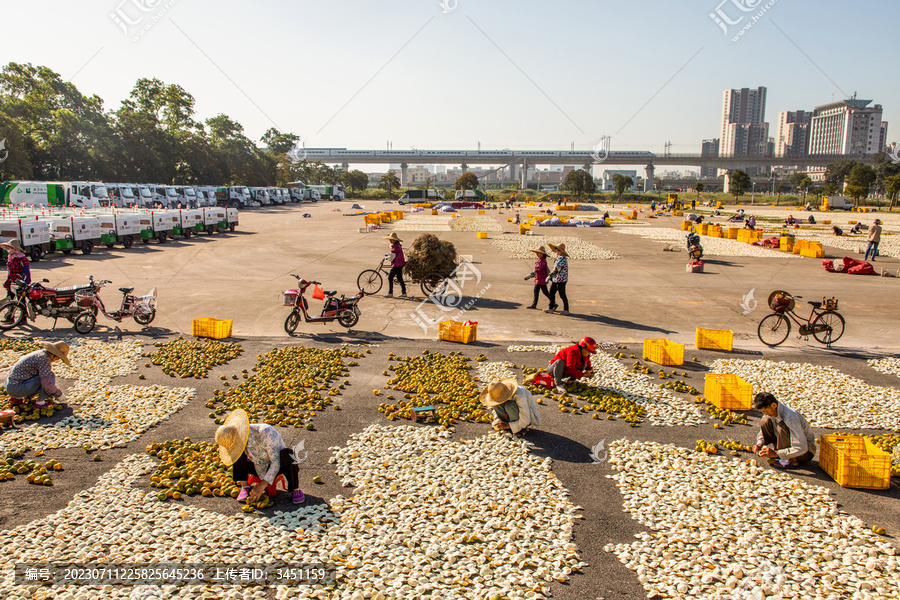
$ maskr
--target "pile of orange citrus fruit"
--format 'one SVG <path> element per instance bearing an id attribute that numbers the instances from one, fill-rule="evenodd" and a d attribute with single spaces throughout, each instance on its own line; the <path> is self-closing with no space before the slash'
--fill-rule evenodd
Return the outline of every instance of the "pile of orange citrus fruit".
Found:
<path id="1" fill-rule="evenodd" d="M 239 356 L 243 350 L 240 344 L 210 340 L 199 341 L 180 338 L 171 342 L 154 344 L 158 349 L 149 356 L 151 363 L 162 367 L 164 373 L 173 377 L 177 375 L 183 378 L 205 378 L 210 368 L 223 364 Z"/>
<path id="2" fill-rule="evenodd" d="M 181 499 L 183 495 L 192 496 L 196 495 L 237 497 L 239 490 L 231 478 L 231 470 L 220 461 L 217 444 L 210 442 L 192 442 L 189 437 L 182 440 L 172 440 L 148 445 L 146 450 L 149 455 L 161 459 L 161 463 L 150 479 L 150 486 L 162 489 L 157 495 L 158 500 Z"/>
<path id="3" fill-rule="evenodd" d="M 290 427 L 305 427 L 312 430 L 311 418 L 319 411 L 325 410 L 350 382 L 346 380 L 335 385 L 331 383 L 349 375 L 349 368 L 359 365 L 354 360 L 344 364 L 344 358 L 360 358 L 365 354 L 354 352 L 346 348 L 325 350 L 305 347 L 291 347 L 282 349 L 276 349 L 259 356 L 251 374 L 244 373 L 245 382 L 225 390 L 216 390 L 212 399 L 207 402 L 206 407 L 215 410 L 208 415 L 219 425 L 228 412 L 239 408 L 247 411 L 251 421 Z"/>
<path id="4" fill-rule="evenodd" d="M 380 404 L 379 409 L 390 421 L 399 418 L 410 418 L 413 407 L 435 406 L 438 416 L 438 423 L 448 428 L 458 420 L 486 423 L 493 419 L 493 414 L 485 410 L 479 399 L 480 390 L 469 374 L 469 359 L 457 351 L 446 355 L 425 350 L 422 354 L 414 357 L 397 358 L 397 363 L 388 368 L 395 372 L 385 386 L 387 398 L 396 402 Z M 390 391 L 402 392 L 402 398 L 396 398 Z M 374 390 L 376 397 L 381 395 L 381 390 Z M 388 359 L 395 360 L 391 352 Z"/>

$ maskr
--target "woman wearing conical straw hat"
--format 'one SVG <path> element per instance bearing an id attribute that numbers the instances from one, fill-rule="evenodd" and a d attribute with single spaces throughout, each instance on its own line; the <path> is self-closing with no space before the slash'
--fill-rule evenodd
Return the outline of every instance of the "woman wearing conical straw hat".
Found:
<path id="1" fill-rule="evenodd" d="M 23 404 L 25 400 L 38 395 L 33 407 L 42 408 L 46 406 L 46 401 L 51 398 L 55 400 L 61 397 L 64 393 L 56 386 L 56 378 L 52 368 L 52 364 L 60 360 L 66 365 L 70 364 L 68 357 L 69 346 L 63 341 L 49 342 L 41 342 L 42 349 L 37 350 L 22 357 L 13 365 L 8 374 L 5 384 L 6 393 L 11 399 L 11 404 Z"/>
<path id="2" fill-rule="evenodd" d="M 215 440 L 219 448 L 220 458 L 226 466 L 231 466 L 234 480 L 242 488 L 237 498 L 240 502 L 248 499 L 252 503 L 256 503 L 266 490 L 273 498 L 277 492 L 275 482 L 279 475 L 283 475 L 294 504 L 299 504 L 305 501 L 305 496 L 299 488 L 299 467 L 294 453 L 287 447 L 278 431 L 270 425 L 266 424 L 249 423 L 249 417 L 245 411 L 238 409 L 229 414 L 215 433 Z"/>
<path id="3" fill-rule="evenodd" d="M 527 308 L 532 309 L 536 309 L 539 298 L 539 294 L 543 293 L 552 303 L 552 299 L 547 287 L 547 283 L 549 275 L 549 269 L 547 263 L 547 258 L 549 255 L 542 245 L 538 248 L 532 250 L 537 256 L 534 271 L 525 279 L 534 278 L 533 300 L 532 304 Z"/>
<path id="4" fill-rule="evenodd" d="M 406 287 L 403 279 L 402 272 L 405 265 L 405 258 L 401 244 L 402 242 L 395 232 L 385 238 L 391 242 L 391 252 L 390 256 L 391 264 L 391 269 L 388 276 L 389 289 L 384 298 L 393 298 L 393 294 L 394 278 L 398 280 L 401 290 L 400 298 L 406 298 Z"/>
<path id="5" fill-rule="evenodd" d="M 518 385 L 516 379 L 504 379 L 491 382 L 481 393 L 480 400 L 483 405 L 492 409 L 495 415 L 495 419 L 492 424 L 495 431 L 507 430 L 516 435 L 525 435 L 531 427 L 541 426 L 541 419 L 537 404 L 532 395 L 527 389 Z"/>

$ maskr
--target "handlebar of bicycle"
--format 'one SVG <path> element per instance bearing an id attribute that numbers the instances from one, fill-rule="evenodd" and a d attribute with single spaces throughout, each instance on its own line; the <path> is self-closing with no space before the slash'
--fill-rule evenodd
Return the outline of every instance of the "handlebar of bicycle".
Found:
<path id="1" fill-rule="evenodd" d="M 309 281 L 304 279 L 298 275 L 294 274 L 289 275 L 295 278 L 299 281 L 304 281 L 308 286 L 309 284 L 322 285 L 321 282 L 309 280 Z"/>

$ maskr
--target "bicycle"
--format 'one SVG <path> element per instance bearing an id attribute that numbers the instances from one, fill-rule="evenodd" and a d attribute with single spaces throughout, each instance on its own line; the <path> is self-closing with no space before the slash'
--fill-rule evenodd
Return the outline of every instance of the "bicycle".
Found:
<path id="1" fill-rule="evenodd" d="M 389 275 L 390 271 L 390 254 L 385 254 L 377 268 L 365 270 L 360 273 L 357 280 L 357 288 L 363 291 L 367 295 L 377 294 L 383 287 L 385 277 Z M 437 291 L 437 295 L 441 295 L 440 293 L 446 286 L 441 283 L 446 279 L 437 274 L 431 274 L 419 283 L 423 295 L 428 296 Z M 408 279 L 404 272 L 404 283 L 412 285 L 412 281 Z"/>
<path id="2" fill-rule="evenodd" d="M 786 292 L 778 290 L 769 295 L 769 304 L 774 312 L 763 318 L 758 327 L 758 337 L 766 346 L 775 347 L 784 342 L 790 334 L 792 319 L 799 327 L 799 335 L 807 337 L 812 334 L 819 343 L 829 346 L 838 340 L 843 334 L 846 320 L 837 312 L 838 300 L 834 298 L 825 299 L 821 302 L 807 301 L 811 308 L 811 312 L 805 323 L 794 314 L 795 300 L 803 296 L 794 296 Z"/>

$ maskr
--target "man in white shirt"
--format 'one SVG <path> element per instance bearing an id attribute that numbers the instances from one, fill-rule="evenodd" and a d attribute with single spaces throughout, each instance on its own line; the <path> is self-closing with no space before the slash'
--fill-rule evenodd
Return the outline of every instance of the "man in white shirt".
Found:
<path id="1" fill-rule="evenodd" d="M 784 404 L 778 402 L 772 393 L 762 392 L 754 397 L 754 408 L 765 414 L 760 423 L 760 431 L 757 436 L 757 443 L 752 449 L 757 455 L 772 459 L 781 459 L 773 465 L 780 468 L 789 468 L 811 461 L 816 452 L 815 435 L 803 415 Z"/>

